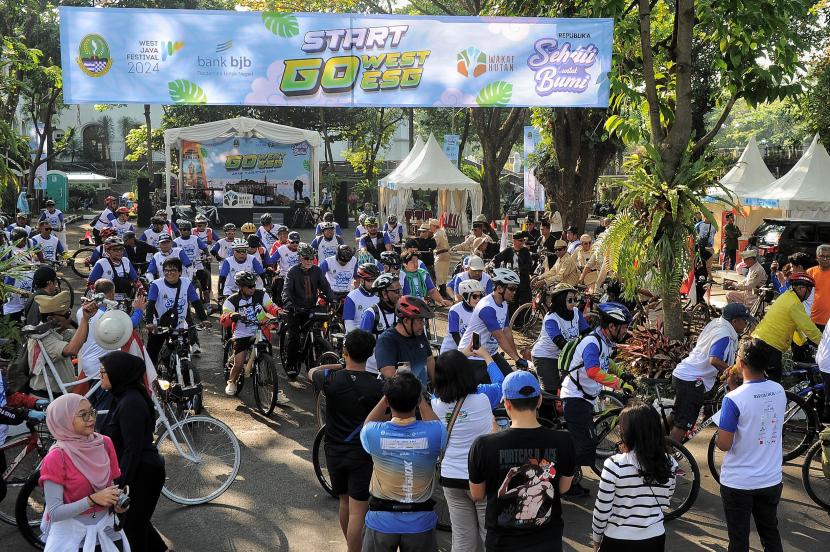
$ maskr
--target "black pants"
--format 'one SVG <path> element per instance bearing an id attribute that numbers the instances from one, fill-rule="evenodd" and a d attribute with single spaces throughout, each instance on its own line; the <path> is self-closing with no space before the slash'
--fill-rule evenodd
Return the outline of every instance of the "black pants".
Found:
<path id="1" fill-rule="evenodd" d="M 736 263 L 737 249 L 725 248 L 724 265 L 724 270 L 734 270 Z"/>
<path id="2" fill-rule="evenodd" d="M 151 520 L 165 480 L 165 470 L 163 465 L 159 466 L 143 463 L 138 466 L 135 480 L 130 486 L 131 506 L 124 519 L 124 530 L 133 552 L 163 552 L 167 550 L 167 545 L 153 525 Z"/>
<path id="3" fill-rule="evenodd" d="M 824 384 L 824 397 L 825 401 L 824 408 L 824 417 L 830 419 L 830 373 L 821 372 L 821 376 Z"/>
<path id="4" fill-rule="evenodd" d="M 469 360 L 470 364 L 475 371 L 477 385 L 482 383 L 487 384 L 492 382 L 487 371 L 487 364 L 482 360 Z M 512 372 L 512 368 L 502 353 L 497 353 L 491 356 L 498 366 L 500 370 L 505 376 L 511 372 Z"/>
<path id="5" fill-rule="evenodd" d="M 311 313 L 308 311 L 299 311 L 297 312 L 291 312 L 287 313 L 285 327 L 287 328 L 285 341 L 286 355 L 286 371 L 297 370 L 297 363 L 301 348 L 300 337 L 300 331 L 303 325 L 308 320 Z"/>
<path id="6" fill-rule="evenodd" d="M 547 392 L 555 395 L 561 386 L 561 378 L 558 367 L 558 358 L 534 357 L 532 359 L 534 364 L 543 389 Z"/>
<path id="7" fill-rule="evenodd" d="M 516 309 L 521 305 L 530 302 L 532 298 L 532 294 L 531 290 L 528 285 L 526 289 L 520 286 L 515 295 L 514 300 L 508 304 L 508 321 L 509 321 Z"/>
<path id="8" fill-rule="evenodd" d="M 723 503 L 729 539 L 728 552 L 749 552 L 750 519 L 754 517 L 756 528 L 765 552 L 783 552 L 780 534 L 778 529 L 777 510 L 781 495 L 782 483 L 771 487 L 753 490 L 743 490 L 735 489 L 721 485 L 720 489 Z"/>
<path id="9" fill-rule="evenodd" d="M 284 278 L 280 277 L 276 277 L 273 281 L 272 288 L 272 301 L 276 304 L 281 307 L 283 306 L 282 297 L 282 292 L 284 284 Z"/>
<path id="10" fill-rule="evenodd" d="M 769 361 L 769 362 L 766 372 L 767 378 L 780 383 L 782 376 L 783 365 L 782 352 L 768 344 L 762 340 L 756 338 L 754 341 L 765 353 Z"/>
<path id="11" fill-rule="evenodd" d="M 575 448 L 577 466 L 593 466 L 595 462 L 596 448 L 596 427 L 593 421 L 593 412 L 594 408 L 592 402 L 576 397 L 563 399 L 563 412 L 568 431 L 573 437 Z"/>
<path id="12" fill-rule="evenodd" d="M 629 540 L 617 539 L 605 536 L 600 544 L 599 552 L 630 552 L 635 549 L 638 552 L 663 552 L 665 548 L 665 534 L 647 539 L 639 540 Z"/>
<path id="13" fill-rule="evenodd" d="M 146 348 L 151 361 L 152 361 L 154 366 L 158 364 L 159 354 L 165 342 L 165 337 L 163 334 L 153 333 L 149 333 L 146 344 Z"/>

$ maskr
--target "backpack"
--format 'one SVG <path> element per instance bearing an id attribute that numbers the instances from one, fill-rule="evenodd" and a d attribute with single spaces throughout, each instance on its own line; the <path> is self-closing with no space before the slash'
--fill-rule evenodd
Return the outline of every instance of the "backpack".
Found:
<path id="1" fill-rule="evenodd" d="M 578 379 L 573 376 L 574 372 L 578 371 L 584 365 L 581 360 L 576 366 L 571 367 L 572 362 L 578 345 L 585 339 L 592 337 L 597 340 L 597 345 L 601 350 L 601 344 L 593 333 L 573 339 L 567 342 L 560 352 L 558 359 L 558 369 L 561 379 L 569 378 L 575 384 L 577 388 L 587 399 L 592 400 L 597 397 L 587 394 Z"/>

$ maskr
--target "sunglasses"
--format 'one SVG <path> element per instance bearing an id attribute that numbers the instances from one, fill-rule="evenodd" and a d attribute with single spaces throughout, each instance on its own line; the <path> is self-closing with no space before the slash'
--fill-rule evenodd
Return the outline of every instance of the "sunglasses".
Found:
<path id="1" fill-rule="evenodd" d="M 515 292 L 518 290 L 518 286 L 514 285 L 510 285 L 506 287 L 507 291 Z"/>
<path id="2" fill-rule="evenodd" d="M 470 295 L 470 299 L 473 300 L 480 299 L 484 296 L 480 293 L 474 293 Z"/>
<path id="3" fill-rule="evenodd" d="M 76 416 L 81 418 L 83 421 L 88 422 L 96 419 L 98 414 L 95 409 L 91 409 L 88 411 L 83 411 L 79 412 Z"/>
<path id="4" fill-rule="evenodd" d="M 591 245 L 591 242 L 581 242 L 581 245 Z"/>
<path id="5" fill-rule="evenodd" d="M 313 261 L 314 259 L 314 257 L 302 257 L 302 260 L 305 261 Z"/>
<path id="6" fill-rule="evenodd" d="M 559 248 L 555 248 L 554 251 L 565 251 L 568 249 L 565 247 L 561 247 Z"/>

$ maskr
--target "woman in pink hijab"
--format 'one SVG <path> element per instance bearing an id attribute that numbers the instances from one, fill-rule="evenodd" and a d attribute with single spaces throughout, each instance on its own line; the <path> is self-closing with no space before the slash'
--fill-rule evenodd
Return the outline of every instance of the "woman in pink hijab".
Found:
<path id="1" fill-rule="evenodd" d="M 42 526 L 46 540 L 45 551 L 50 552 L 94 552 L 97 548 L 102 552 L 129 551 L 129 545 L 122 531 L 114 530 L 114 514 L 127 511 L 116 506 L 122 492 L 112 481 L 121 474 L 113 445 L 108 437 L 95 433 L 96 411 L 84 397 L 76 394 L 64 394 L 50 404 L 46 412 L 47 427 L 57 440 L 41 464 L 40 484 L 44 487 L 46 506 Z"/>

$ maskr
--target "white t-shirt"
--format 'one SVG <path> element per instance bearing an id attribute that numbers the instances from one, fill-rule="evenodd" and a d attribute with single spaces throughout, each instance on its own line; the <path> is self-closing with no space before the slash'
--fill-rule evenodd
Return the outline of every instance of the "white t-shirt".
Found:
<path id="1" fill-rule="evenodd" d="M 703 381 L 704 386 L 707 391 L 714 387 L 719 371 L 709 362 L 709 358 L 714 356 L 720 358 L 728 365 L 734 364 L 738 346 L 738 336 L 731 323 L 719 317 L 707 324 L 701 333 L 693 350 L 675 368 L 672 373 L 676 377 L 681 380 L 693 382 L 699 379 Z"/>
<path id="2" fill-rule="evenodd" d="M 782 433 L 787 402 L 784 388 L 778 383 L 768 380 L 761 380 L 743 384 L 725 395 L 718 424 L 720 429 L 735 433 L 732 446 L 725 456 L 722 465 L 720 479 L 721 484 L 732 488 L 746 490 L 767 488 L 781 483 L 783 450 L 782 445 Z"/>
<path id="3" fill-rule="evenodd" d="M 441 464 L 441 476 L 445 478 L 458 479 L 468 479 L 468 455 L 473 442 L 480 436 L 492 433 L 493 423 L 492 405 L 488 396 L 482 393 L 469 394 L 465 399 L 452 430 L 445 454 Z M 455 403 L 446 403 L 434 397 L 430 403 L 437 417 L 446 425 L 455 407 Z"/>
<path id="4" fill-rule="evenodd" d="M 124 233 L 128 231 L 134 231 L 135 229 L 133 225 L 129 220 L 122 222 L 117 218 L 109 222 L 110 227 L 116 230 L 116 235 L 119 237 L 123 237 Z"/>
<path id="5" fill-rule="evenodd" d="M 359 327 L 365 310 L 370 308 L 379 302 L 378 296 L 374 294 L 368 293 L 360 287 L 351 291 L 347 296 L 344 302 L 343 317 L 345 328 L 347 333 Z"/>
<path id="6" fill-rule="evenodd" d="M 277 234 L 277 228 L 273 224 L 270 230 L 266 230 L 264 226 L 260 226 L 257 231 L 257 235 L 259 236 L 263 246 L 266 251 L 270 251 L 272 246 L 276 243 L 278 239 Z"/>
<path id="7" fill-rule="evenodd" d="M 463 335 L 458 345 L 458 349 L 464 349 L 472 343 L 472 333 L 478 333 L 480 337 L 480 342 L 487 350 L 490 355 L 495 355 L 499 348 L 498 342 L 490 332 L 505 329 L 508 319 L 508 303 L 503 300 L 501 305 L 497 304 L 493 295 L 489 294 L 480 300 L 473 312 Z M 469 357 L 475 359 L 478 357 Z"/>
<path id="8" fill-rule="evenodd" d="M 48 221 L 52 227 L 54 231 L 59 232 L 63 231 L 63 214 L 60 210 L 56 209 L 54 213 L 50 213 L 47 208 L 42 214 L 42 219 Z"/>
<path id="9" fill-rule="evenodd" d="M 155 260 L 155 266 L 158 273 L 158 277 L 163 277 L 163 264 L 165 260 L 171 257 L 182 259 L 182 248 L 174 246 L 168 253 L 166 253 L 159 251 L 153 254 L 151 262 Z M 193 265 L 185 266 L 183 260 L 182 267 L 182 277 L 193 278 Z M 151 280 L 154 276 L 148 270 L 146 277 Z M 189 258 L 185 252 L 185 257 Z"/>
<path id="10" fill-rule="evenodd" d="M 317 258 L 321 260 L 326 259 L 335 255 L 341 242 L 336 235 L 331 240 L 327 240 L 322 236 L 318 236 L 313 241 L 311 245 L 317 249 Z"/>
<path id="11" fill-rule="evenodd" d="M 62 247 L 58 237 L 54 235 L 50 235 L 48 239 L 43 238 L 39 233 L 31 239 L 33 243 L 41 248 L 44 258 L 52 261 L 56 261 L 59 247 Z"/>
<path id="12" fill-rule="evenodd" d="M 93 224 L 93 228 L 100 230 L 108 227 L 109 223 L 111 219 L 110 216 L 114 217 L 115 215 L 113 211 L 107 206 L 98 216 Z"/>
<path id="13" fill-rule="evenodd" d="M 287 273 L 291 268 L 299 263 L 299 255 L 297 251 L 292 251 L 287 244 L 279 247 L 276 253 L 279 254 L 278 262 L 279 270 L 279 275 L 284 278 L 287 276 Z"/>
<path id="14" fill-rule="evenodd" d="M 223 305 L 223 312 L 237 312 L 241 314 L 243 318 L 255 320 L 257 314 L 264 311 L 266 306 L 270 305 L 273 302 L 267 292 L 264 292 L 262 304 L 254 304 L 253 300 L 253 296 L 240 298 L 239 309 L 235 308 L 227 298 Z M 244 323 L 239 322 L 234 325 L 233 338 L 242 338 L 254 336 L 257 330 L 257 325 Z"/>
<path id="15" fill-rule="evenodd" d="M 325 268 L 325 274 L 332 291 L 339 293 L 344 293 L 350 291 L 353 286 L 355 267 L 357 264 L 357 257 L 352 257 L 346 265 L 341 265 L 334 254 L 326 259 L 321 264 L 321 269 Z"/>
<path id="16" fill-rule="evenodd" d="M 184 251 L 193 264 L 191 268 L 192 273 L 203 268 L 203 264 L 201 260 L 202 245 L 204 245 L 204 242 L 200 243 L 200 238 L 192 234 L 189 238 L 178 237 L 174 240 L 174 244 Z"/>
<path id="17" fill-rule="evenodd" d="M 581 329 L 587 328 L 587 324 L 581 316 L 577 307 L 572 308 L 573 316 L 571 321 L 564 320 L 556 312 L 550 312 L 544 317 L 540 334 L 533 346 L 531 353 L 533 357 L 541 358 L 556 359 L 559 357 L 560 351 L 559 347 L 553 342 L 553 338 L 560 334 L 566 342 L 578 337 Z"/>
<path id="18" fill-rule="evenodd" d="M 819 344 L 815 359 L 815 361 L 819 366 L 821 372 L 830 374 L 830 328 L 830 324 L 828 324 L 822 332 L 822 338 Z"/>
<path id="19" fill-rule="evenodd" d="M 216 242 L 215 246 L 218 245 L 217 254 L 220 259 L 225 259 L 229 258 L 233 256 L 233 246 L 232 244 L 233 240 L 229 240 L 226 238 L 221 238 Z"/>
<path id="20" fill-rule="evenodd" d="M 94 338 L 94 328 L 96 323 L 106 311 L 99 309 L 90 319 L 88 323 L 88 337 L 78 353 L 78 362 L 79 372 L 88 377 L 100 378 L 99 367 L 100 363 L 99 358 L 109 352 L 98 345 Z M 80 320 L 83 316 L 83 309 L 81 306 L 76 313 L 76 319 Z"/>
<path id="21" fill-rule="evenodd" d="M 156 320 L 159 320 L 166 312 L 172 308 L 176 298 L 177 289 L 169 286 L 163 277 L 152 282 L 148 294 L 148 298 L 155 298 L 156 304 Z M 188 326 L 186 322 L 186 318 L 189 301 L 198 297 L 190 279 L 185 277 L 180 277 L 180 284 L 181 288 L 179 292 L 178 307 L 178 322 L 177 329 L 186 329 Z"/>
<path id="22" fill-rule="evenodd" d="M 473 313 L 466 305 L 463 301 L 452 306 L 448 313 L 448 322 L 446 335 L 444 336 L 439 353 L 443 353 L 450 350 L 457 350 L 458 346 L 453 338 L 452 333 L 456 332 L 463 336 L 465 332 Z"/>
<path id="23" fill-rule="evenodd" d="M 226 262 L 228 266 L 228 271 L 222 292 L 222 295 L 229 296 L 239 290 L 235 280 L 235 273 L 242 271 L 247 271 L 255 273 L 253 263 L 256 256 L 248 254 L 245 261 L 239 263 L 233 255 L 227 258 L 223 262 L 223 268 Z M 261 278 L 257 276 L 255 285 L 256 289 L 265 289 Z M 220 274 L 225 272 L 220 266 Z"/>

